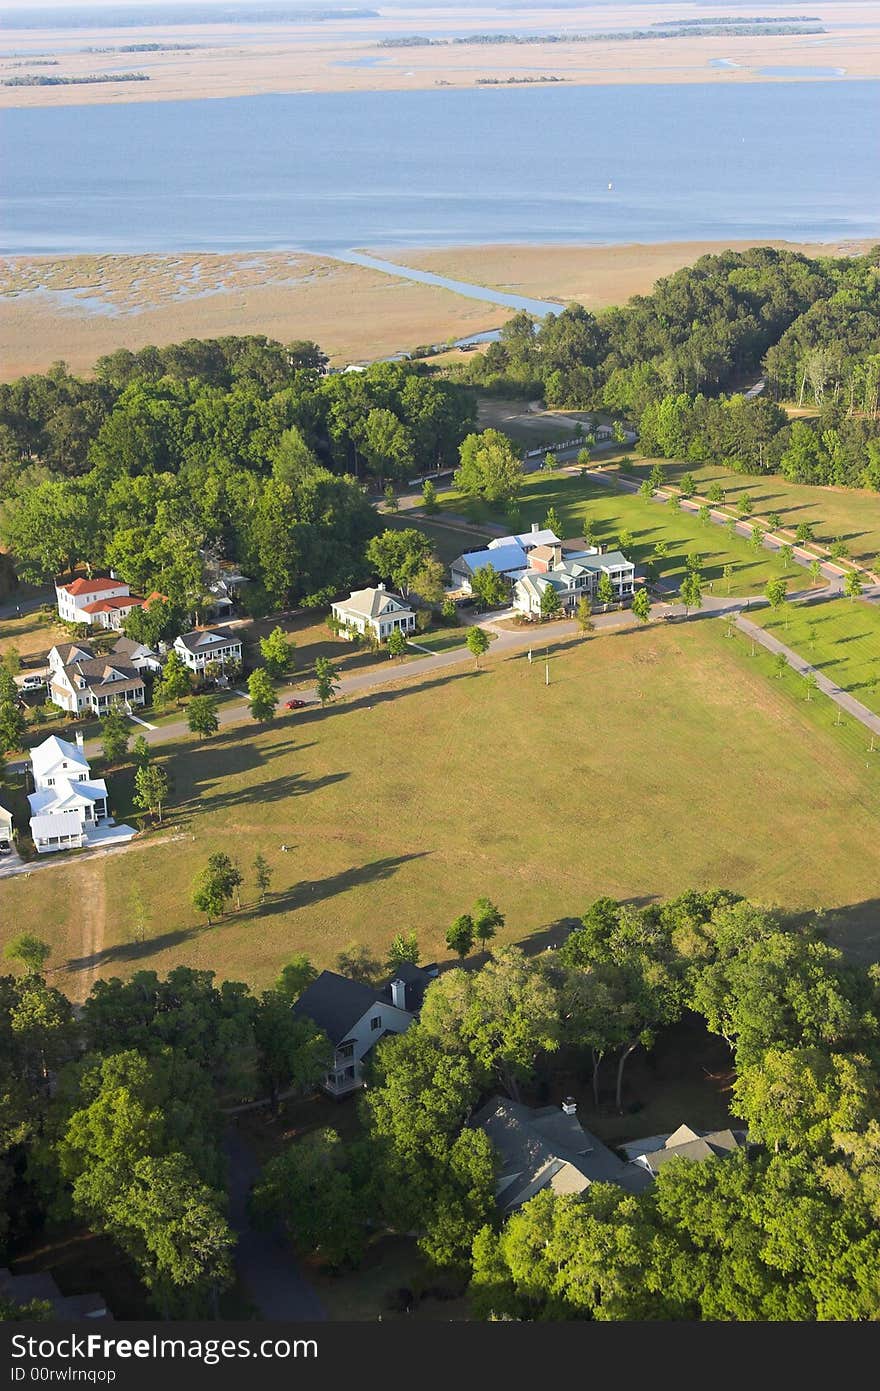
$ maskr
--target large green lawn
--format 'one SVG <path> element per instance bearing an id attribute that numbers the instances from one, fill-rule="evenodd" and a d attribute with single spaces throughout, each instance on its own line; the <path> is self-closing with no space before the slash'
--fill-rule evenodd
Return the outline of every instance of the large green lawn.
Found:
<path id="1" fill-rule="evenodd" d="M 781 614 L 765 611 L 756 612 L 752 617 L 783 643 L 798 652 L 800 656 L 876 713 L 880 714 L 880 605 L 841 599 L 822 603 L 787 605 Z"/>
<path id="2" fill-rule="evenodd" d="M 591 523 L 597 540 L 615 547 L 622 531 L 629 531 L 635 540 L 630 555 L 640 567 L 647 562 L 658 540 L 667 543 L 668 555 L 657 563 L 658 578 L 677 584 L 684 573 L 687 554 L 702 555 L 704 580 L 719 593 L 727 592 L 728 581 L 723 578 L 724 567 L 731 564 L 733 572 L 729 581 L 731 593 L 743 595 L 761 592 L 769 579 L 786 574 L 776 554 L 763 549 L 755 551 L 746 537 L 730 535 L 725 527 L 702 522 L 692 513 L 593 481 L 557 471 L 546 473 L 527 474 L 519 501 L 519 517 L 515 524 L 500 508 L 468 499 L 458 492 L 444 492 L 440 500 L 447 511 L 470 514 L 479 522 L 491 521 L 509 525 L 513 531 L 527 530 L 533 521 L 542 524 L 551 505 L 558 511 L 567 538 L 582 534 L 587 522 Z M 798 584 L 809 585 L 807 572 L 797 568 Z"/>
<path id="3" fill-rule="evenodd" d="M 688 471 L 692 474 L 701 492 L 716 483 L 724 490 L 726 502 L 733 508 L 744 493 L 748 493 L 754 503 L 755 516 L 777 511 L 783 523 L 795 529 L 802 522 L 812 523 L 817 540 L 827 545 L 839 537 L 845 541 L 854 560 L 869 564 L 880 563 L 880 493 L 866 490 L 815 486 L 791 483 L 777 475 L 755 476 L 734 473 L 714 464 L 701 466 L 659 459 L 670 482 L 675 483 Z M 626 473 L 641 478 L 646 477 L 655 460 L 627 457 L 623 462 Z"/>
<path id="4" fill-rule="evenodd" d="M 880 761 L 865 758 L 862 727 L 834 728 L 826 703 L 808 703 L 739 640 L 725 640 L 720 623 L 703 621 L 560 644 L 551 662 L 551 683 L 520 654 L 405 682 L 332 707 L 283 718 L 264 731 L 243 723 L 200 745 L 189 738 L 162 751 L 174 783 L 166 834 L 177 828 L 181 839 L 140 844 L 108 858 L 64 864 L 0 883 L 0 936 L 9 937 L 25 922 L 55 945 L 60 984 L 78 994 L 87 978 L 81 939 L 104 943 L 95 964 L 104 975 L 185 963 L 263 986 L 293 953 L 304 950 L 321 966 L 332 964 L 341 946 L 359 940 L 382 956 L 397 930 L 415 928 L 426 959 L 445 956 L 446 926 L 481 894 L 491 894 L 506 915 L 505 940 L 555 941 L 559 922 L 576 914 L 598 893 L 639 901 L 720 883 L 785 909 L 839 909 L 839 938 L 868 958 L 880 953 L 876 911 Z M 247 876 L 243 908 L 209 929 L 190 904 L 191 882 L 212 852 L 221 850 L 236 855 Z M 251 864 L 261 852 L 274 871 L 271 900 L 261 909 L 254 904 Z"/>

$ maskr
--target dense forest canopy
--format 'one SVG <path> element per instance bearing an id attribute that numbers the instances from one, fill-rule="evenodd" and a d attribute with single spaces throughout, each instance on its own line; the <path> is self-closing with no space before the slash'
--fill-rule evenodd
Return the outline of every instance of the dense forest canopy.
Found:
<path id="1" fill-rule="evenodd" d="M 475 422 L 474 396 L 466 387 L 429 377 L 414 365 L 382 363 L 360 373 L 322 375 L 326 360 L 314 343 L 288 345 L 257 337 L 188 342 L 162 349 L 121 350 L 99 360 L 93 380 L 74 378 L 62 365 L 0 387 L 0 500 L 3 536 L 25 578 L 42 581 L 84 563 L 90 567 L 111 567 L 136 588 L 156 588 L 184 608 L 192 607 L 201 585 L 200 548 L 210 544 L 234 559 L 259 583 L 269 602 L 318 602 L 367 576 L 363 551 L 377 524 L 362 485 L 404 481 L 414 472 L 457 462 L 459 445 Z"/>
<path id="2" fill-rule="evenodd" d="M 469 361 L 458 373 L 462 379 L 495 392 L 543 394 L 550 405 L 625 413 L 639 428 L 643 453 L 717 462 L 745 472 L 779 471 L 796 481 L 880 488 L 880 246 L 863 257 L 812 259 L 797 253 L 764 248 L 708 256 L 658 282 L 652 292 L 595 316 L 576 303 L 539 326 L 524 312 L 513 317 L 483 357 Z M 792 424 L 773 403 L 782 400 L 816 408 L 818 420 Z M 763 377 L 765 392 L 750 399 L 743 393 Z"/>

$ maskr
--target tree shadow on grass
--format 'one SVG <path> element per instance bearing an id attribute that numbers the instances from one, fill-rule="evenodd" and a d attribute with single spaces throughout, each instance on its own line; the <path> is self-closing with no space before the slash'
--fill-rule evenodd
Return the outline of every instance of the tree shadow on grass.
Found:
<path id="1" fill-rule="evenodd" d="M 817 918 L 817 910 L 782 912 L 776 914 L 787 928 L 802 930 L 818 930 L 821 937 L 841 951 L 848 962 L 863 967 L 880 961 L 880 899 L 876 898 L 852 904 L 828 908 Z"/>
<path id="2" fill-rule="evenodd" d="M 143 960 L 163 951 L 193 940 L 209 930 L 207 924 L 171 931 L 139 941 L 118 944 L 87 956 L 68 959 L 62 969 L 65 973 L 74 974 L 86 970 L 99 970 L 113 962 L 126 962 Z"/>
<path id="3" fill-rule="evenodd" d="M 361 866 L 356 866 L 318 880 L 303 880 L 285 891 L 271 895 L 264 904 L 248 913 L 229 915 L 225 923 L 242 916 L 265 917 L 287 912 L 318 903 L 354 888 L 383 881 L 391 877 L 406 863 L 428 856 L 432 851 L 420 851 L 376 860 Z"/>
<path id="4" fill-rule="evenodd" d="M 238 805 L 278 803 L 286 800 L 304 796 L 344 780 L 350 776 L 349 772 L 342 771 L 312 778 L 300 773 L 293 773 L 269 781 L 253 783 L 246 786 L 203 796 L 197 798 L 199 811 L 211 811 Z"/>

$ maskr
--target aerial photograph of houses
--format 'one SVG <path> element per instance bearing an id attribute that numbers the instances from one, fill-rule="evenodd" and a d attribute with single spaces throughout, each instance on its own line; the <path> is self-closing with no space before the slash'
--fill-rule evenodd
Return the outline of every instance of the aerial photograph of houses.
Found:
<path id="1" fill-rule="evenodd" d="M 740 11 L 701 0 L 350 3 L 346 0 L 11 0 L 0 47 L 0 872 L 0 1314 L 15 1380 L 164 1378 L 191 1391 L 213 1374 L 203 1348 L 228 1337 L 227 1359 L 258 1358 L 255 1386 L 289 1385 L 292 1360 L 321 1363 L 322 1385 L 396 1352 L 455 1372 L 479 1344 L 500 1370 L 583 1364 L 591 1325 L 639 1325 L 645 1374 L 656 1376 L 662 1329 L 731 1325 L 880 1322 L 880 144 L 880 11 L 861 0 Z M 125 1339 L 141 1337 L 143 1365 L 126 1367 Z"/>

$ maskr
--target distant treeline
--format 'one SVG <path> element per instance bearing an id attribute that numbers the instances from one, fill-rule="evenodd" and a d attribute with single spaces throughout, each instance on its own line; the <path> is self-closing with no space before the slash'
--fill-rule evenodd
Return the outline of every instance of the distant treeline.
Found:
<path id="1" fill-rule="evenodd" d="M 285 3 L 258 5 L 241 4 L 228 7 L 213 3 L 176 4 L 165 3 L 73 8 L 51 7 L 28 9 L 10 9 L 3 15 L 6 29 L 106 29 L 113 28 L 199 24 L 310 23 L 329 20 L 379 18 L 378 12 L 371 9 L 349 9 L 333 8 L 304 10 Z"/>
<path id="2" fill-rule="evenodd" d="M 476 85 L 510 85 L 551 83 L 566 82 L 567 78 L 554 75 L 542 75 L 538 76 L 510 76 L 506 78 L 490 77 L 476 78 Z"/>
<path id="3" fill-rule="evenodd" d="M 512 33 L 496 33 L 476 34 L 445 39 L 434 39 L 416 35 L 378 40 L 378 47 L 389 48 L 408 47 L 518 45 L 570 44 L 693 37 L 719 37 L 761 35 L 775 36 L 805 34 L 821 34 L 827 32 L 821 23 L 813 21 L 722 21 L 708 20 L 700 22 L 699 29 L 695 27 L 696 22 L 678 22 L 646 29 L 595 32 L 579 34 L 556 34 L 524 35 Z"/>
<path id="4" fill-rule="evenodd" d="M 796 253 L 764 248 L 706 256 L 657 283 L 652 293 L 594 316 L 577 303 L 539 324 L 522 312 L 502 327 L 500 340 L 454 371 L 457 379 L 496 394 L 543 396 L 549 405 L 612 412 L 637 424 L 643 453 L 693 461 L 711 460 L 744 473 L 780 472 L 794 482 L 880 488 L 880 249 L 862 257 L 811 259 Z M 778 400 L 814 407 L 816 419 L 789 421 Z M 765 392 L 749 399 L 740 393 L 762 375 Z"/>
<path id="5" fill-rule="evenodd" d="M 685 27 L 700 28 L 710 27 L 720 24 L 757 25 L 801 23 L 820 23 L 820 16 L 716 16 L 715 17 L 656 21 L 651 28 Z"/>
<path id="6" fill-rule="evenodd" d="M 59 66 L 59 60 L 55 59 L 27 59 L 3 64 L 7 68 Z"/>
<path id="7" fill-rule="evenodd" d="M 187 44 L 169 44 L 156 42 L 102 47 L 95 46 L 83 48 L 80 52 L 87 54 L 127 53 L 134 52 L 190 51 L 203 47 L 203 45 Z"/>
<path id="8" fill-rule="evenodd" d="M 2 79 L 0 85 L 8 87 L 40 87 L 66 85 L 102 84 L 114 82 L 139 81 L 149 81 L 148 74 L 133 72 L 132 73 L 98 74 L 79 76 L 28 74 Z"/>

